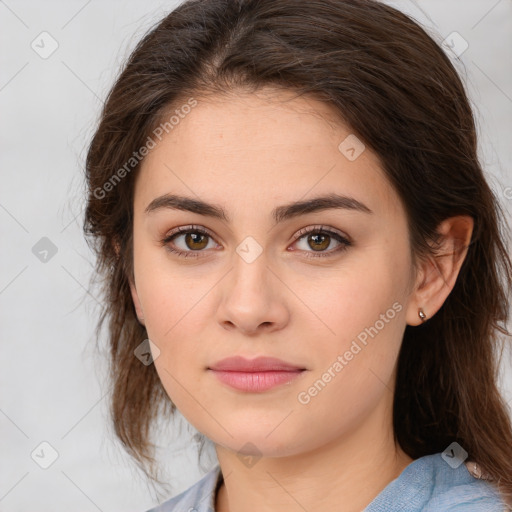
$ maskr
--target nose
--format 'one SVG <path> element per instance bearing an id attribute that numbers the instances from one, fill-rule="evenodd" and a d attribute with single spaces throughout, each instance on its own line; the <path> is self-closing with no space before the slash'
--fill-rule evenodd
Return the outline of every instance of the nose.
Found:
<path id="1" fill-rule="evenodd" d="M 236 254 L 233 259 L 233 268 L 225 278 L 220 301 L 216 314 L 217 320 L 226 330 L 237 330 L 246 335 L 256 335 L 261 332 L 269 333 L 281 329 L 288 323 L 290 315 L 287 302 L 290 292 L 279 275 L 269 265 L 264 251 L 253 261 L 248 261 Z"/>

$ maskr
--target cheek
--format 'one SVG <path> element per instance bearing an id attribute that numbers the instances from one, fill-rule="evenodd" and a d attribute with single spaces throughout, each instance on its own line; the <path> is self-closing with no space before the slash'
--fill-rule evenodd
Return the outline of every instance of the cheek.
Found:
<path id="1" fill-rule="evenodd" d="M 392 401 L 393 375 L 405 327 L 405 309 L 398 291 L 385 280 L 386 286 L 369 278 L 364 283 L 348 280 L 342 281 L 343 287 L 333 287 L 320 313 L 334 332 L 315 338 L 315 349 L 311 351 L 314 370 L 298 391 L 295 398 L 299 408 L 310 418 L 318 428 L 329 428 L 333 436 L 339 426 L 348 429 L 354 428 L 360 420 L 370 414 L 386 396 Z"/>
<path id="2" fill-rule="evenodd" d="M 394 254 L 388 254 L 382 252 L 378 254 L 357 256 L 343 264 L 339 270 L 326 274 L 324 278 L 316 279 L 313 287 L 308 279 L 293 288 L 309 307 L 308 317 L 312 326 L 312 322 L 316 317 L 318 326 L 318 333 L 330 345 L 340 348 L 348 341 L 356 337 L 375 324 L 387 331 L 390 324 L 400 324 L 406 298 L 403 292 L 406 287 L 406 281 L 403 275 L 398 275 L 397 268 L 407 269 L 407 258 Z M 384 315 L 385 329 L 380 321 L 382 315 Z"/>
<path id="3" fill-rule="evenodd" d="M 302 394 L 298 401 L 308 407 L 314 408 L 320 416 L 331 409 L 330 403 L 339 403 L 339 415 L 348 417 L 373 407 L 380 397 L 393 387 L 392 378 L 405 327 L 405 297 L 406 280 L 403 273 L 396 272 L 397 268 L 406 269 L 408 264 L 406 252 L 391 253 L 367 251 L 364 256 L 353 261 L 329 280 L 329 286 L 310 287 L 305 301 L 322 321 L 311 354 L 315 370 L 301 390 Z"/>
<path id="4" fill-rule="evenodd" d="M 201 389 L 195 385 L 203 366 L 204 351 L 200 350 L 201 339 L 197 320 L 198 316 L 207 314 L 201 309 L 204 305 L 198 302 L 200 296 L 194 287 L 181 282 L 179 279 L 160 276 L 156 275 L 143 283 L 141 292 L 144 308 L 146 329 L 150 340 L 159 348 L 158 357 L 154 358 L 155 367 L 164 388 L 167 394 L 180 411 L 186 415 L 188 419 L 194 423 L 196 416 L 201 410 L 195 410 L 194 400 L 191 407 L 191 397 L 201 396 Z M 194 412 L 189 416 L 190 410 Z"/>
<path id="5" fill-rule="evenodd" d="M 168 256 L 163 248 L 153 246 L 150 240 L 141 235 L 139 242 L 135 244 L 134 264 L 137 292 L 144 314 L 146 329 L 149 336 L 154 338 L 155 342 L 164 342 L 174 331 L 180 319 L 184 317 L 190 308 L 194 293 L 194 286 L 186 282 L 176 266 L 170 265 Z"/>
<path id="6" fill-rule="evenodd" d="M 148 338 L 159 348 L 159 354 L 155 361 L 156 368 L 167 392 L 179 405 L 180 381 L 190 389 L 191 382 L 208 363 L 204 344 L 205 321 L 211 325 L 213 320 L 210 290 L 215 280 L 194 279 L 186 278 L 169 265 L 160 266 L 154 262 L 141 265 L 137 286 L 138 294 L 144 310 L 144 317 Z"/>
<path id="7" fill-rule="evenodd" d="M 150 338 L 154 340 L 162 351 L 170 350 L 172 344 L 176 346 L 172 349 L 179 349 L 185 344 L 177 342 L 186 332 L 191 339 L 194 334 L 193 329 L 194 325 L 193 321 L 201 307 L 198 298 L 193 286 L 185 286 L 177 279 L 159 278 L 152 280 L 148 280 L 141 288 L 139 295 L 143 304 L 146 329 Z"/>

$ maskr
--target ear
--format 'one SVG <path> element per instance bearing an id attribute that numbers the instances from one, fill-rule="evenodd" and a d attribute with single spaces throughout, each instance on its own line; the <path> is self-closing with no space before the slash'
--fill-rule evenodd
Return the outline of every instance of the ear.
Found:
<path id="1" fill-rule="evenodd" d="M 130 290 L 136 313 L 137 317 L 140 323 L 145 326 L 144 320 L 144 316 L 143 312 L 138 295 L 135 284 L 130 278 L 129 281 Z M 119 258 L 120 252 L 120 242 L 115 238 L 112 242 L 117 258 Z"/>
<path id="2" fill-rule="evenodd" d="M 466 256 L 474 225 L 473 217 L 462 215 L 444 220 L 436 229 L 440 236 L 439 249 L 436 250 L 436 254 L 421 263 L 414 288 L 411 294 L 406 313 L 406 321 L 408 325 L 420 325 L 422 321 L 418 314 L 419 308 L 423 309 L 427 319 L 433 317 L 442 306 L 455 285 L 456 280 L 463 262 Z"/>
<path id="3" fill-rule="evenodd" d="M 138 319 L 140 323 L 144 326 L 145 326 L 144 320 L 144 316 L 137 291 L 134 283 L 130 280 L 129 284 L 132 298 Z"/>

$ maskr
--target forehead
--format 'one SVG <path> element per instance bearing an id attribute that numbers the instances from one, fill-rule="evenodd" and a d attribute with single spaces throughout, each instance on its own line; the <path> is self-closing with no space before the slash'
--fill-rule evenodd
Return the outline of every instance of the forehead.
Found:
<path id="1" fill-rule="evenodd" d="M 285 158 L 289 161 L 298 161 L 307 153 L 312 153 L 327 149 L 334 150 L 337 154 L 340 137 L 344 138 L 351 133 L 334 110 L 325 103 L 311 97 L 299 96 L 290 91 L 266 88 L 254 93 L 234 92 L 218 95 L 203 96 L 196 98 L 197 104 L 172 130 L 167 138 L 169 144 L 180 145 L 189 149 L 189 143 L 194 144 L 194 152 L 189 157 L 199 155 L 210 159 L 217 157 L 226 160 L 231 156 L 240 159 L 257 157 L 258 162 Z M 300 155 L 285 151 L 290 148 L 300 149 Z M 366 155 L 378 165 L 378 160 L 373 155 Z"/>
<path id="2" fill-rule="evenodd" d="M 219 204 L 238 202 L 262 206 L 267 202 L 285 202 L 331 192 L 349 195 L 362 200 L 374 211 L 382 213 L 385 209 L 396 213 L 397 197 L 382 169 L 378 157 L 356 137 L 327 104 L 310 97 L 295 97 L 293 92 L 269 89 L 253 93 L 242 93 L 217 96 L 194 97 L 198 103 L 179 119 L 144 160 L 137 177 L 136 199 L 143 197 L 146 205 L 158 194 L 175 192 L 198 196 Z M 180 109 L 175 104 L 173 112 Z"/>

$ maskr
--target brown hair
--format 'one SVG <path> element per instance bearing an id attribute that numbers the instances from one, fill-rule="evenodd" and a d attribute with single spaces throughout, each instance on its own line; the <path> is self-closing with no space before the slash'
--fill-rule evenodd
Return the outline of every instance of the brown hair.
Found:
<path id="1" fill-rule="evenodd" d="M 506 221 L 498 201 L 486 181 L 477 156 L 477 139 L 473 115 L 461 78 L 435 38 L 402 12 L 374 0 L 187 0 L 170 13 L 139 42 L 109 94 L 86 158 L 88 197 L 84 228 L 97 254 L 97 275 L 102 277 L 106 304 L 98 325 L 98 333 L 107 318 L 112 382 L 111 413 L 116 435 L 150 477 L 155 460 L 150 441 L 152 425 L 161 412 L 172 413 L 175 408 L 163 388 L 153 365 L 142 365 L 133 352 L 147 336 L 145 328 L 138 322 L 129 290 L 129 279 L 133 279 L 132 256 L 132 227 L 134 179 L 139 163 L 126 164 L 167 114 L 194 95 L 235 93 L 242 88 L 251 91 L 267 86 L 294 91 L 325 102 L 380 159 L 384 171 L 406 207 L 414 264 L 421 258 L 436 258 L 436 227 L 446 218 L 462 214 L 474 218 L 474 230 L 466 257 L 453 290 L 437 314 L 422 325 L 406 327 L 398 362 L 393 417 L 395 440 L 412 459 L 443 451 L 456 440 L 498 484 L 505 499 L 512 501 L 512 430 L 508 409 L 497 387 L 498 368 L 505 339 L 512 279 L 512 263 L 506 249 L 505 232 Z"/>

